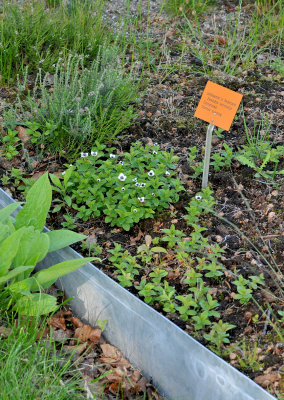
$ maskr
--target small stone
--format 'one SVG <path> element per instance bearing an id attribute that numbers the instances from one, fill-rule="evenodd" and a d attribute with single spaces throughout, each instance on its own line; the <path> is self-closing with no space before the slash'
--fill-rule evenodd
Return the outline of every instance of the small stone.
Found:
<path id="1" fill-rule="evenodd" d="M 237 358 L 237 354 L 235 353 L 230 353 L 229 357 L 231 361 L 232 360 L 235 360 Z"/>

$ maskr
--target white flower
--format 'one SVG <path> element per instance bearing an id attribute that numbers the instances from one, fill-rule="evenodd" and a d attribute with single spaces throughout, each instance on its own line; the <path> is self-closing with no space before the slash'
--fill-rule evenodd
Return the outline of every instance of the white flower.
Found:
<path id="1" fill-rule="evenodd" d="M 155 155 L 158 153 L 155 151 L 151 152 Z"/>
<path id="2" fill-rule="evenodd" d="M 123 187 L 122 186 L 121 191 L 125 191 L 125 187 Z"/>
<path id="3" fill-rule="evenodd" d="M 149 176 L 151 177 L 155 175 L 154 171 L 152 170 L 151 169 L 148 173 L 148 177 Z"/>
<path id="4" fill-rule="evenodd" d="M 97 182 L 100 182 L 102 180 L 99 178 L 98 177 Z"/>
<path id="5" fill-rule="evenodd" d="M 91 151 L 91 156 L 95 157 L 99 154 L 97 152 Z"/>
<path id="6" fill-rule="evenodd" d="M 133 178 L 132 180 L 133 182 L 137 182 L 137 178 Z"/>
<path id="7" fill-rule="evenodd" d="M 123 165 L 123 161 L 119 161 L 119 164 Z"/>
<path id="8" fill-rule="evenodd" d="M 137 209 L 133 209 L 133 212 L 136 213 L 137 213 Z"/>
<path id="9" fill-rule="evenodd" d="M 155 193 L 152 193 L 152 196 L 155 197 Z"/>
<path id="10" fill-rule="evenodd" d="M 166 176 L 170 176 L 170 172 L 168 171 L 166 171 L 165 174 Z"/>
<path id="11" fill-rule="evenodd" d="M 126 177 L 123 173 L 120 173 L 118 177 L 119 180 L 121 181 L 125 181 Z"/>
<path id="12" fill-rule="evenodd" d="M 82 152 L 81 152 L 81 158 L 89 157 L 87 156 L 90 154 Z"/>
<path id="13" fill-rule="evenodd" d="M 62 174 L 62 175 L 66 175 L 65 174 L 66 171 L 63 171 Z"/>
<path id="14" fill-rule="evenodd" d="M 115 155 L 111 153 L 110 156 L 110 158 L 115 158 L 116 156 Z"/>
<path id="15" fill-rule="evenodd" d="M 94 93 L 96 92 L 92 91 L 88 93 L 88 96 L 94 96 L 96 94 Z"/>
<path id="16" fill-rule="evenodd" d="M 140 185 L 137 181 L 135 184 L 136 187 L 139 187 Z"/>
<path id="17" fill-rule="evenodd" d="M 146 183 L 142 183 L 141 182 L 140 187 L 144 188 L 146 185 Z"/>
<path id="18" fill-rule="evenodd" d="M 145 200 L 145 197 L 138 197 L 138 199 L 142 204 Z"/>
<path id="19" fill-rule="evenodd" d="M 202 200 L 202 196 L 201 195 L 197 195 L 196 194 L 195 199 L 199 201 Z"/>

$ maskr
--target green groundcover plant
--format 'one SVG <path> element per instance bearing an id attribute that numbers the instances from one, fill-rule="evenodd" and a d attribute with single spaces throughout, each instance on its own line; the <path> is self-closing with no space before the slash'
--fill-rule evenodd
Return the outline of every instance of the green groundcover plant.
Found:
<path id="1" fill-rule="evenodd" d="M 130 151 L 119 155 L 114 153 L 114 148 L 107 149 L 104 145 L 97 143 L 97 147 L 89 153 L 81 153 L 81 158 L 76 161 L 75 165 L 71 165 L 64 173 L 63 183 L 55 174 L 50 176 L 56 190 L 59 194 L 59 198 L 54 200 L 59 203 L 52 211 L 57 212 L 63 206 L 71 207 L 77 211 L 77 217 L 85 221 L 94 217 L 99 217 L 102 213 L 106 216 L 105 221 L 113 226 L 118 226 L 128 230 L 141 219 L 152 218 L 155 211 L 159 211 L 169 207 L 169 203 L 178 201 L 178 194 L 183 188 L 179 179 L 175 177 L 175 162 L 179 159 L 171 152 L 160 151 L 158 145 L 144 147 L 138 142 L 131 146 Z"/>
<path id="2" fill-rule="evenodd" d="M 9 215 L 19 207 L 19 203 L 13 203 L 0 210 L 0 289 L 7 299 L 7 308 L 11 307 L 20 314 L 32 316 L 46 314 L 57 309 L 56 298 L 42 292 L 56 281 L 56 279 L 82 266 L 95 258 L 82 258 L 65 261 L 31 275 L 37 263 L 43 259 L 47 253 L 67 246 L 85 238 L 85 236 L 65 229 L 54 231 L 42 232 L 51 203 L 52 191 L 47 172 L 32 186 L 28 193 L 25 205 L 14 218 Z"/>

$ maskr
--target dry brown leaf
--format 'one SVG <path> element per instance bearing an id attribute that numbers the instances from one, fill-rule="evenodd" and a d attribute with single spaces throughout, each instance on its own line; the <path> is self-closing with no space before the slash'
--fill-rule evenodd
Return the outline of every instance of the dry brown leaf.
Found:
<path id="1" fill-rule="evenodd" d="M 71 321 L 76 328 L 81 327 L 84 325 L 80 320 L 80 319 L 76 317 L 72 317 L 71 320 Z"/>
<path id="2" fill-rule="evenodd" d="M 101 329 L 97 328 L 94 329 L 93 328 L 90 334 L 89 339 L 89 340 L 96 344 L 99 343 L 101 336 L 102 332 Z"/>
<path id="3" fill-rule="evenodd" d="M 66 328 L 65 319 L 63 317 L 59 317 L 53 316 L 48 322 L 48 324 L 56 328 L 63 329 L 61 330 L 66 330 Z"/>
<path id="4" fill-rule="evenodd" d="M 116 347 L 109 344 L 101 344 L 100 346 L 103 352 L 103 356 L 109 358 L 115 359 L 121 358 L 122 354 L 122 352 L 116 348 Z"/>
<path id="5" fill-rule="evenodd" d="M 277 372 L 271 372 L 273 373 L 257 376 L 254 380 L 256 383 L 265 388 L 269 387 L 269 386 L 278 381 L 280 381 L 281 375 Z"/>
<path id="6" fill-rule="evenodd" d="M 135 244 L 137 241 L 141 241 L 140 240 L 143 235 L 142 231 L 140 230 L 139 229 L 138 235 L 135 237 L 131 237 L 130 240 L 131 245 Z"/>
<path id="7" fill-rule="evenodd" d="M 26 132 L 27 129 L 21 126 L 17 126 L 16 129 L 18 132 L 18 136 L 24 145 L 28 140 L 30 140 L 30 134 L 29 136 Z"/>
<path id="8" fill-rule="evenodd" d="M 84 342 L 88 340 L 92 332 L 92 327 L 89 325 L 84 325 L 75 329 L 74 338 L 78 338 L 80 340 Z"/>

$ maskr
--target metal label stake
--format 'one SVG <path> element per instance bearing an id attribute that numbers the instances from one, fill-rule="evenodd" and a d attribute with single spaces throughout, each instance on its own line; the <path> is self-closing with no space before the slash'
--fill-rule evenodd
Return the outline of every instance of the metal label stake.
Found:
<path id="1" fill-rule="evenodd" d="M 202 189 L 206 189 L 208 184 L 209 167 L 210 163 L 211 148 L 212 140 L 212 135 L 215 125 L 211 124 L 209 124 L 207 129 L 206 138 L 205 152 L 204 163 L 203 171 L 202 184 Z"/>

